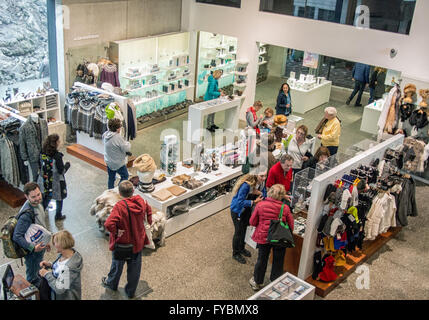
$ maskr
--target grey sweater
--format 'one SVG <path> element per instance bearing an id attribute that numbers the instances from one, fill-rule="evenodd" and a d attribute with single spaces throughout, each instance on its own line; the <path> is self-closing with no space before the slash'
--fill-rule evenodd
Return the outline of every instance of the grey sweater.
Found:
<path id="1" fill-rule="evenodd" d="M 56 279 L 51 271 L 44 276 L 52 290 L 55 294 L 55 300 L 81 300 L 81 271 L 83 267 L 83 261 L 82 257 L 79 252 L 78 252 L 73 249 L 74 253 L 72 257 L 69 259 L 65 265 L 66 267 Z M 60 259 L 62 255 L 60 254 L 57 258 L 53 263 L 53 264 Z"/>
<path id="2" fill-rule="evenodd" d="M 131 145 L 129 142 L 125 141 L 121 134 L 116 132 L 107 131 L 103 134 L 104 150 L 104 159 L 107 165 L 111 170 L 115 171 L 122 167 L 122 166 L 126 165 L 126 153 L 131 151 Z"/>
<path id="3" fill-rule="evenodd" d="M 254 128 L 258 127 L 262 120 L 261 118 L 257 118 L 256 122 L 255 120 L 254 122 L 253 114 L 251 112 L 247 112 L 246 115 L 246 121 L 248 126 L 252 128 Z"/>

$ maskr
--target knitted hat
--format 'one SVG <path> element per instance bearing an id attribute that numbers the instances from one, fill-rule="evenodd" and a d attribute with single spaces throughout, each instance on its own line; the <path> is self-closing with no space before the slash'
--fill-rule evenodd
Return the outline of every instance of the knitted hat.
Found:
<path id="1" fill-rule="evenodd" d="M 148 154 L 142 154 L 134 160 L 133 165 L 133 167 L 136 167 L 139 172 L 154 172 L 156 169 L 156 165 L 152 157 Z"/>
<path id="2" fill-rule="evenodd" d="M 282 125 L 286 125 L 287 121 L 287 117 L 284 115 L 276 115 L 274 118 L 274 124 L 278 126 Z"/>

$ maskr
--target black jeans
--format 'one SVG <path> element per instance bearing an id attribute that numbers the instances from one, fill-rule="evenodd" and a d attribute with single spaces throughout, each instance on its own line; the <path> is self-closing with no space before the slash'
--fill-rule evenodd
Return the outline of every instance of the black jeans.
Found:
<path id="1" fill-rule="evenodd" d="M 254 279 L 257 284 L 263 284 L 268 262 L 270 252 L 272 247 L 273 251 L 273 262 L 270 277 L 270 281 L 272 282 L 284 273 L 283 269 L 284 259 L 286 251 L 286 248 L 270 245 L 272 244 L 257 244 L 258 252 L 258 256 L 254 271 Z"/>
<path id="2" fill-rule="evenodd" d="M 249 221 L 251 212 L 251 208 L 246 208 L 241 214 L 239 218 L 237 213 L 231 211 L 231 215 L 234 226 L 234 233 L 232 242 L 233 254 L 234 255 L 240 254 L 244 249 L 245 247 L 245 237 L 246 229 L 249 224 Z"/>
<path id="3" fill-rule="evenodd" d="M 62 216 L 62 214 L 63 200 L 55 200 L 56 202 L 56 213 L 55 217 L 57 218 Z M 43 204 L 43 209 L 46 210 L 52 198 L 50 197 L 45 197 L 44 196 L 42 206 Z"/>
<path id="4" fill-rule="evenodd" d="M 329 151 L 331 156 L 337 153 L 338 149 L 338 146 L 329 146 L 327 147 Z"/>
<path id="5" fill-rule="evenodd" d="M 355 104 L 359 104 L 361 103 L 361 99 L 363 92 L 365 88 L 365 83 L 361 82 L 362 81 L 355 80 L 355 84 L 354 89 L 348 100 L 351 101 L 358 92 L 359 92 L 357 99 Z"/>

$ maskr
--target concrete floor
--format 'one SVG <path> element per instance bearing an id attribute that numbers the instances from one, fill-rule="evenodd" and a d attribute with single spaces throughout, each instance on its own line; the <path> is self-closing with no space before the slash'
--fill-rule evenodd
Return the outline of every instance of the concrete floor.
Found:
<path id="1" fill-rule="evenodd" d="M 223 210 L 218 213 L 168 238 L 165 246 L 154 251 L 145 249 L 142 264 L 141 279 L 138 290 L 139 299 L 221 299 L 225 300 L 238 299 L 246 299 L 254 293 L 247 282 L 253 273 L 257 251 L 250 248 L 252 255 L 243 266 L 231 258 L 231 246 L 233 230 L 229 210 Z M 370 271 L 370 288 L 360 290 L 356 288 L 356 280 L 359 275 L 355 273 L 324 299 L 429 299 L 429 269 L 426 264 L 429 259 L 429 236 L 427 232 L 429 225 L 428 210 L 425 206 L 424 196 L 429 192 L 429 186 L 420 186 L 417 190 L 417 199 L 419 216 L 409 219 L 410 224 L 388 243 L 367 263 Z M 94 217 L 89 215 L 89 209 L 94 199 L 105 190 L 107 183 L 107 173 L 65 153 L 65 157 L 72 165 L 66 176 L 69 197 L 64 201 L 63 213 L 67 215 L 67 219 L 57 225 L 54 221 L 54 213 L 50 212 L 50 223 L 52 231 L 67 229 L 75 236 L 76 248 L 83 256 L 84 266 L 82 273 L 82 299 L 124 299 L 123 289 L 126 277 L 123 275 L 118 293 L 113 293 L 100 285 L 100 278 L 107 274 L 110 267 L 111 255 L 108 249 L 108 240 L 97 230 Z M 133 144 L 132 149 L 133 154 L 150 153 L 159 164 L 160 134 L 166 128 L 176 128 L 182 134 L 182 121 L 188 119 L 186 114 L 156 126 L 142 130 Z M 341 149 L 371 136 L 359 132 L 362 108 L 349 107 L 339 102 L 330 102 L 338 108 L 340 118 L 343 120 L 343 133 L 341 137 Z M 276 97 L 280 79 L 270 79 L 257 87 L 257 98 L 262 100 L 265 106 L 274 106 L 273 102 Z M 310 127 L 310 134 L 322 115 L 325 105 L 306 113 L 304 123 Z M 6 258 L 3 253 L 0 257 L 0 276 L 9 262 L 16 273 L 25 275 L 25 267 L 21 266 L 19 260 L 14 261 Z M 17 213 L 19 209 L 12 209 L 0 201 L 0 224 L 2 225 L 8 217 Z M 57 256 L 53 251 L 45 255 L 45 259 L 52 260 Z"/>

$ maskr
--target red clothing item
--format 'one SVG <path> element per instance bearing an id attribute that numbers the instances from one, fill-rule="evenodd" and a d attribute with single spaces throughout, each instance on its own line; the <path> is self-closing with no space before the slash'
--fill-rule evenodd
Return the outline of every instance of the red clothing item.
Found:
<path id="1" fill-rule="evenodd" d="M 253 116 L 253 120 L 255 121 L 257 120 L 257 116 L 256 111 L 252 105 L 251 107 L 247 109 L 247 112 L 251 112 Z M 259 127 L 255 127 L 253 128 L 259 136 L 260 132 L 260 131 Z"/>
<path id="2" fill-rule="evenodd" d="M 286 191 L 290 191 L 290 184 L 292 179 L 292 175 L 293 171 L 292 168 L 288 171 L 286 175 L 285 175 L 282 167 L 280 162 L 277 162 L 270 170 L 268 174 L 268 177 L 266 183 L 266 187 L 269 188 L 274 185 L 277 184 L 281 184 L 285 186 Z"/>
<path id="3" fill-rule="evenodd" d="M 127 198 L 116 203 L 104 225 L 106 229 L 110 232 L 109 249 L 113 251 L 115 242 L 123 244 L 133 243 L 134 247 L 133 252 L 136 253 L 140 252 L 146 244 L 149 244 L 149 239 L 147 238 L 144 223 L 145 215 L 147 215 L 147 220 L 149 224 L 152 224 L 152 214 L 151 207 L 138 195 Z M 132 228 L 132 235 L 131 237 L 129 218 L 127 207 L 124 200 L 127 202 L 131 216 Z M 118 230 L 123 230 L 119 236 L 118 234 Z"/>
<path id="4" fill-rule="evenodd" d="M 335 281 L 337 278 L 338 277 L 334 270 L 335 258 L 331 255 L 326 258 L 325 259 L 325 265 L 321 273 L 319 273 L 319 276 L 322 281 L 329 282 Z"/>
<path id="5" fill-rule="evenodd" d="M 282 202 L 269 197 L 263 200 L 256 205 L 249 222 L 249 224 L 256 227 L 256 228 L 251 238 L 257 243 L 262 244 L 266 244 L 267 240 L 268 232 L 271 220 L 277 220 L 279 216 L 282 204 Z M 287 223 L 291 231 L 293 232 L 294 224 L 294 220 L 289 208 L 286 204 L 284 205 L 282 221 Z"/>

